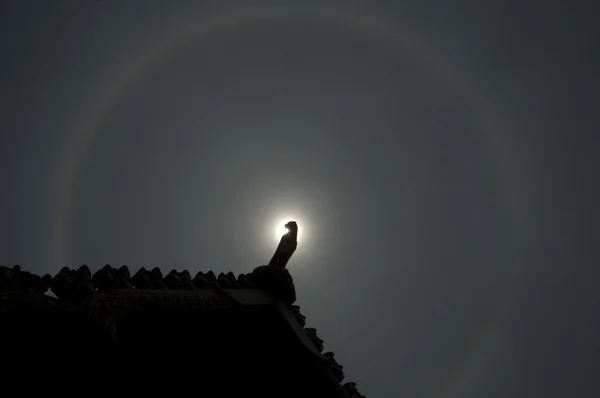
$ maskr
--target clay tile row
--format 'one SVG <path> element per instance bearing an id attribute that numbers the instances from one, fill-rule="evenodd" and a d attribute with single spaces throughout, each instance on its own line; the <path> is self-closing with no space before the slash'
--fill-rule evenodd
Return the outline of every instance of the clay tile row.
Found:
<path id="1" fill-rule="evenodd" d="M 338 363 L 333 353 L 329 352 L 322 353 L 324 346 L 323 340 L 318 337 L 316 329 L 312 328 L 304 328 L 304 332 L 312 341 L 327 364 L 331 372 L 338 382 L 341 384 L 343 388 L 350 398 L 366 398 L 361 394 L 360 394 L 356 387 L 356 383 L 352 382 L 343 383 L 345 376 L 343 370 L 343 366 Z M 301 313 L 302 320 L 301 325 L 304 327 L 304 318 Z M 295 311 L 299 311 L 299 306 L 297 309 L 291 308 Z"/>
<path id="2" fill-rule="evenodd" d="M 69 297 L 69 295 L 85 295 L 97 290 L 122 289 L 169 289 L 176 290 L 185 289 L 189 290 L 202 289 L 215 289 L 248 288 L 252 287 L 249 276 L 241 274 L 237 277 L 231 272 L 217 275 L 213 272 L 198 272 L 193 278 L 187 269 L 181 272 L 174 270 L 164 275 L 157 266 L 149 270 L 142 267 L 132 276 L 126 265 L 116 268 L 106 265 L 92 275 L 86 264 L 77 269 L 71 269 L 64 267 L 52 279 L 50 289 L 60 299 L 75 300 L 79 297 Z"/>

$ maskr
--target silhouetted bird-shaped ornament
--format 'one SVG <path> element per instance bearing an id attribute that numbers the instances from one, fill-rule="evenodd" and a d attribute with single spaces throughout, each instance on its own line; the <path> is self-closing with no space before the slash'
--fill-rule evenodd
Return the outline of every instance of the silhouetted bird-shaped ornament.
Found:
<path id="1" fill-rule="evenodd" d="M 297 247 L 297 239 L 298 227 L 296 221 L 291 221 L 284 225 L 289 231 L 283 235 L 275 252 L 272 258 L 269 263 L 269 266 L 285 268 L 289 260 L 295 251 Z"/>

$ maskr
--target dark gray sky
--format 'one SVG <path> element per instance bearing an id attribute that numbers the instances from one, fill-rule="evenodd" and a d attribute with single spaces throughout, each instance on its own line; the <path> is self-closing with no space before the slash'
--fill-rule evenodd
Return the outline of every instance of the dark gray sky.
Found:
<path id="1" fill-rule="evenodd" d="M 45 1 L 3 0 L 0 6 L 0 150 L 2 262 L 42 273 L 86 263 L 95 269 L 106 263 L 181 269 L 247 272 L 268 261 L 277 244 L 274 231 L 279 221 L 298 220 L 301 232 L 299 249 L 289 264 L 304 313 L 361 391 L 369 397 L 599 397 L 600 297 L 593 245 L 597 240 L 598 204 L 598 51 L 593 8 L 575 2 L 469 1 L 301 1 Z"/>

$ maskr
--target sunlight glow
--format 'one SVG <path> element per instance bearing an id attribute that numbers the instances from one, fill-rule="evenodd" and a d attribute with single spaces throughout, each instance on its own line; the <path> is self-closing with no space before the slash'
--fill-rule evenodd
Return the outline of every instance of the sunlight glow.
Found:
<path id="1" fill-rule="evenodd" d="M 304 221 L 300 220 L 297 217 L 291 216 L 285 218 L 281 218 L 274 224 L 273 229 L 273 237 L 276 242 L 279 242 L 282 236 L 288 232 L 287 228 L 285 228 L 285 224 L 291 221 L 296 221 L 299 227 L 297 237 L 297 241 L 300 242 L 301 240 L 301 236 L 304 235 L 303 231 Z"/>
<path id="2" fill-rule="evenodd" d="M 285 219 L 278 222 L 275 227 L 274 231 L 275 235 L 275 239 L 278 241 L 281 239 L 282 235 L 286 234 L 288 231 L 285 225 L 287 222 L 291 221 L 291 219 L 289 220 Z"/>

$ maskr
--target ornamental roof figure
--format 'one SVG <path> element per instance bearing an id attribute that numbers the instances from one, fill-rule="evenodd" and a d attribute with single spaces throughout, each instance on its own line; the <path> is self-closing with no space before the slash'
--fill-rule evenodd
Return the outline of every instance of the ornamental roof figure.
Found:
<path id="1" fill-rule="evenodd" d="M 288 231 L 287 233 L 283 234 L 274 254 L 269 263 L 269 266 L 276 267 L 285 268 L 289 260 L 297 248 L 297 244 L 298 226 L 295 221 L 291 221 L 287 223 L 286 222 L 285 227 Z"/>

